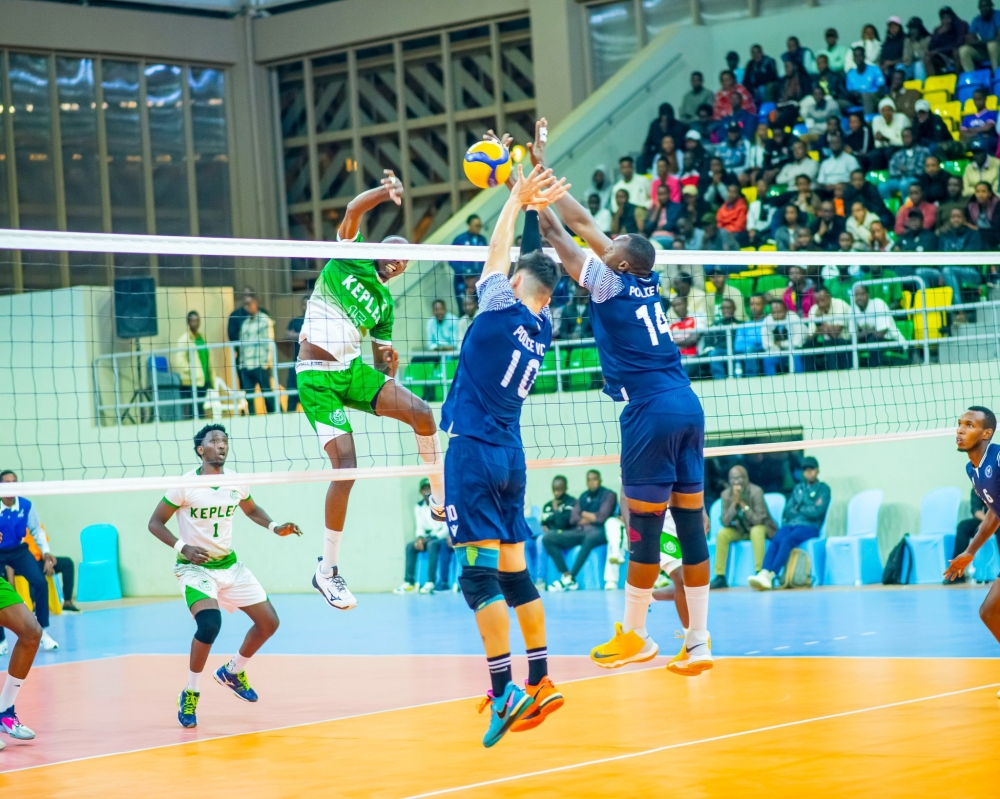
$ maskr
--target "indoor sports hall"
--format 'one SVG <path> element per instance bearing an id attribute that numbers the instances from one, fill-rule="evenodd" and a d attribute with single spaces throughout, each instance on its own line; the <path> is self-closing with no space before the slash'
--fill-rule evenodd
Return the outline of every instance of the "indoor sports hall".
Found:
<path id="1" fill-rule="evenodd" d="M 44 797 L 304 796 L 319 792 L 347 798 L 694 796 L 997 796 L 1000 730 L 999 441 L 994 444 L 1000 359 L 1000 15 L 989 0 L 941 8 L 924 0 L 498 0 L 485 6 L 448 0 L 0 0 L 0 793 Z M 677 408 L 661 381 L 668 371 L 701 405 L 704 442 L 679 451 L 667 432 L 641 438 L 670 465 L 697 463 L 699 481 L 633 478 L 637 408 Z M 494 340 L 484 334 L 504 312 L 522 321 Z M 673 485 L 663 508 L 636 485 Z"/>

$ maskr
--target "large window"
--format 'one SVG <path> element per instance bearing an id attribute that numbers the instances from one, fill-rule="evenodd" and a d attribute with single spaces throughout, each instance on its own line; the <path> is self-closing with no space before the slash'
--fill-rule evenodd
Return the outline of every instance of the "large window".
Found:
<path id="1" fill-rule="evenodd" d="M 0 50 L 0 226 L 27 229 L 177 235 L 230 236 L 233 232 L 230 186 L 225 70 L 201 66 Z M 0 292 L 58 288 L 73 285 L 108 285 L 115 276 L 152 275 L 165 285 L 232 285 L 232 259 L 20 252 L 0 257 Z"/>
<path id="2" fill-rule="evenodd" d="M 279 120 L 283 157 L 280 161 L 287 207 L 287 236 L 297 239 L 334 240 L 347 203 L 359 192 L 377 185 L 384 169 L 393 169 L 408 187 L 402 206 L 383 205 L 366 216 L 364 235 L 374 240 L 396 233 L 416 242 L 423 239 L 479 191 L 465 179 L 460 155 L 489 129 L 509 132 L 521 143 L 529 141 L 534 122 L 534 79 L 528 17 L 503 18 L 474 26 L 361 45 L 333 53 L 277 65 L 274 69 L 276 116 Z M 293 268 L 302 279 L 316 264 L 293 261 Z"/>

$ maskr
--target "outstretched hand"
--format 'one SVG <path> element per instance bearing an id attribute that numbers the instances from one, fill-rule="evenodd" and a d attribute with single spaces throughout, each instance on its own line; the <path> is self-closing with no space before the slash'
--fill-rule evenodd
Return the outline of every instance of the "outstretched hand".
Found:
<path id="1" fill-rule="evenodd" d="M 552 170 L 536 165 L 528 175 L 524 174 L 523 167 L 519 164 L 516 168 L 517 178 L 512 192 L 523 206 L 535 209 L 543 208 L 555 201 L 566 193 L 571 186 L 565 182 L 565 178 L 557 180 L 552 174 Z"/>
<path id="2" fill-rule="evenodd" d="M 532 165 L 535 166 L 544 165 L 545 153 L 548 129 L 547 121 L 544 117 L 536 121 L 535 128 L 535 140 L 526 144 L 529 151 Z"/>
<path id="3" fill-rule="evenodd" d="M 388 193 L 390 198 L 397 206 L 401 204 L 402 195 L 404 190 L 403 184 L 395 175 L 392 169 L 383 170 L 384 176 L 381 180 L 381 185 Z"/>

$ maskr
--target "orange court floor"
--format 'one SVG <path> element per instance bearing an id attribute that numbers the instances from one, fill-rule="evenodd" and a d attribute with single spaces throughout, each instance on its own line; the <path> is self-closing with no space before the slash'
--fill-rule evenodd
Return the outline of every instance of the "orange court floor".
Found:
<path id="1" fill-rule="evenodd" d="M 664 657 L 638 668 L 561 681 L 567 705 L 534 731 L 508 735 L 492 750 L 481 747 L 486 717 L 475 712 L 482 660 L 466 656 L 453 670 L 443 669 L 454 698 L 431 692 L 431 702 L 420 704 L 422 677 L 414 681 L 412 704 L 297 724 L 278 712 L 255 707 L 257 731 L 177 741 L 134 751 L 127 741 L 113 744 L 119 752 L 17 770 L 16 750 L 28 744 L 10 741 L 0 758 L 2 797 L 241 797 L 307 797 L 414 799 L 421 797 L 734 797 L 1000 797 L 1000 664 L 991 658 L 722 657 L 712 671 L 693 679 L 668 674 Z M 323 679 L 319 664 L 339 692 L 380 692 L 396 666 L 372 674 L 359 657 L 350 673 L 330 668 L 337 656 L 297 665 L 310 659 L 276 655 L 261 659 L 258 691 L 292 682 L 309 697 L 309 680 Z M 72 720 L 81 728 L 66 734 L 114 738 L 123 731 L 99 716 Z M 585 657 L 555 658 L 564 674 L 593 674 Z M 59 667 L 42 668 L 46 680 L 57 680 Z M 184 660 L 173 654 L 170 667 L 180 670 Z M 249 711 L 250 706 L 232 703 L 232 713 Z M 133 662 L 127 672 L 143 671 Z"/>

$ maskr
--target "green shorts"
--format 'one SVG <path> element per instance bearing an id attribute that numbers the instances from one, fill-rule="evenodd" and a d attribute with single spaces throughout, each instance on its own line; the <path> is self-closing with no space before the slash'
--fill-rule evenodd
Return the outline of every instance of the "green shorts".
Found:
<path id="1" fill-rule="evenodd" d="M 18 604 L 23 604 L 23 601 L 14 589 L 4 578 L 0 577 L 0 610 Z"/>
<path id="2" fill-rule="evenodd" d="M 350 408 L 374 414 L 373 402 L 388 379 L 385 374 L 364 363 L 358 356 L 352 360 L 348 368 L 338 371 L 330 371 L 311 369 L 297 373 L 297 385 L 299 398 L 309 422 L 322 440 L 323 445 L 336 436 L 353 432 L 345 408 Z"/>

